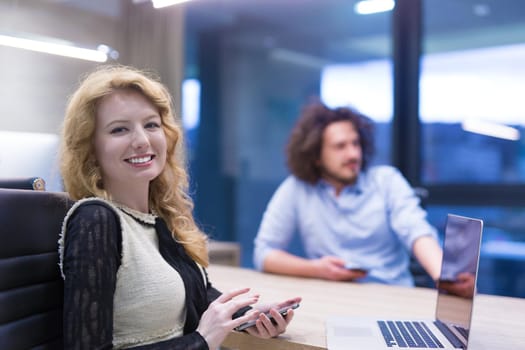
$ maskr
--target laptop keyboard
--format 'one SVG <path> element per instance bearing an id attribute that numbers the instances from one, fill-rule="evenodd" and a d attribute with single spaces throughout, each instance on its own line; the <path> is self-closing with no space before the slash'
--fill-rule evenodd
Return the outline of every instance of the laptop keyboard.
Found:
<path id="1" fill-rule="evenodd" d="M 468 329 L 458 326 L 455 325 L 454 327 L 461 335 L 467 339 L 468 339 L 469 333 Z"/>
<path id="2" fill-rule="evenodd" d="M 388 347 L 409 348 L 444 348 L 443 344 L 438 339 L 424 322 L 414 321 L 378 321 L 378 325 Z"/>
<path id="3" fill-rule="evenodd" d="M 455 348 L 463 348 L 463 346 L 459 339 L 458 339 L 446 325 L 438 320 L 434 321 L 434 323 L 439 330 L 443 333 Z M 454 327 L 458 328 L 462 327 L 456 326 Z"/>

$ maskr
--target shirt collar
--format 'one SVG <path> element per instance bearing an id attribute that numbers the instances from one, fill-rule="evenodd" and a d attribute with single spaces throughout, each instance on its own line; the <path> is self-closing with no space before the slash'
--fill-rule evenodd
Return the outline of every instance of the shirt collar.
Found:
<path id="1" fill-rule="evenodd" d="M 357 180 L 354 184 L 346 186 L 342 190 L 341 194 L 356 194 L 358 195 L 362 193 L 366 185 L 366 175 L 362 170 L 358 176 Z M 318 188 L 325 190 L 335 191 L 334 187 L 329 183 L 325 180 L 321 178 L 317 184 Z"/>

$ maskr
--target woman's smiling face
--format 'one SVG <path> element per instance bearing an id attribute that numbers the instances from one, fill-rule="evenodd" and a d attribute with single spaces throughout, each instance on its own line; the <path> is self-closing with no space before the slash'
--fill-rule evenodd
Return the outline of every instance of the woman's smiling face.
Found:
<path id="1" fill-rule="evenodd" d="M 126 90 L 118 90 L 103 98 L 97 108 L 94 141 L 95 154 L 97 162 L 101 169 L 102 180 L 105 188 L 110 194 L 115 195 L 114 191 L 126 191 L 130 189 L 129 185 L 139 186 L 147 185 L 161 173 L 166 163 L 167 145 L 166 137 L 162 125 L 161 118 L 157 109 L 144 95 L 137 91 L 128 89 Z"/>

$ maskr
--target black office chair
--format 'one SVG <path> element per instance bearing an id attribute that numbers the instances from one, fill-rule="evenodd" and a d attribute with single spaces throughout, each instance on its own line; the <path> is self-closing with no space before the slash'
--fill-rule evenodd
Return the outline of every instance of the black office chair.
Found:
<path id="1" fill-rule="evenodd" d="M 29 190 L 34 190 L 45 191 L 45 182 L 42 178 L 38 177 L 15 177 L 11 178 L 0 178 L 0 188 L 22 189 Z"/>
<path id="2" fill-rule="evenodd" d="M 65 193 L 26 190 L 0 189 L 0 349 L 5 350 L 32 349 L 62 349 L 62 322 L 63 282 L 60 275 L 57 244 L 64 216 L 72 203 Z"/>

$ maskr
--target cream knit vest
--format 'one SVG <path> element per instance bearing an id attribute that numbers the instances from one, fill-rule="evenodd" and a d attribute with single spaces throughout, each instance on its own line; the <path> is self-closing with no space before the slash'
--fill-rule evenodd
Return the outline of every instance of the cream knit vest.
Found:
<path id="1" fill-rule="evenodd" d="M 153 343 L 176 337 L 182 335 L 186 316 L 185 303 L 185 290 L 183 282 L 178 272 L 165 261 L 160 254 L 158 247 L 158 241 L 154 226 L 155 216 L 150 214 L 146 214 L 106 201 L 114 210 L 119 217 L 122 230 L 122 251 L 121 264 L 117 272 L 116 290 L 114 295 L 113 344 L 116 349 Z M 69 218 L 74 211 L 80 204 L 95 199 L 89 198 L 78 201 L 69 211 L 63 224 L 62 235 L 59 241 L 61 264 L 63 256 L 63 246 L 66 235 L 65 229 Z"/>

